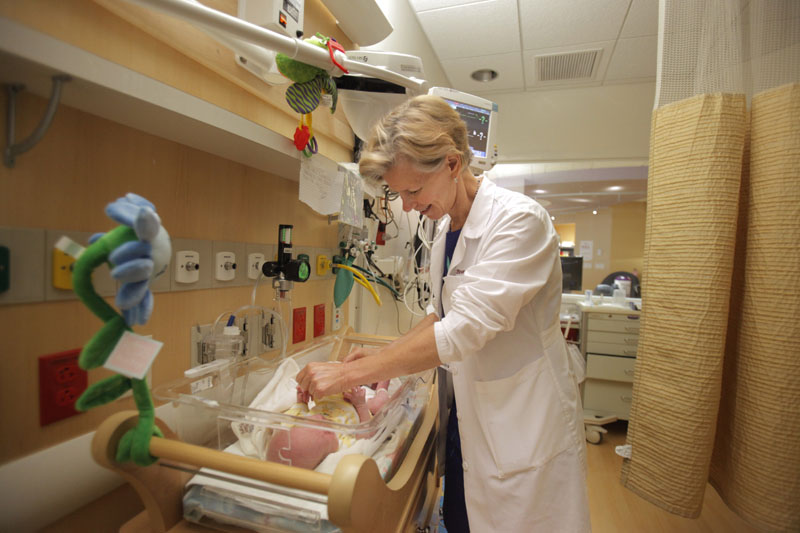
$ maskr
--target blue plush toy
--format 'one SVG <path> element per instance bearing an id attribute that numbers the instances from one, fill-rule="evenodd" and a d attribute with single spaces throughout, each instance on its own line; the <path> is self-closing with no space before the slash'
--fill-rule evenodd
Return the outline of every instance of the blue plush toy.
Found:
<path id="1" fill-rule="evenodd" d="M 149 287 L 151 281 L 166 271 L 171 254 L 170 240 L 152 204 L 141 196 L 130 193 L 106 206 L 106 214 L 121 225 L 106 233 L 95 234 L 90 239 L 90 245 L 74 264 L 73 285 L 77 295 L 89 309 L 103 321 L 104 325 L 84 347 L 79 357 L 79 365 L 86 370 L 103 366 L 125 331 L 130 331 L 132 325 L 146 323 L 153 310 L 153 297 Z M 155 425 L 154 407 L 146 381 L 115 374 L 90 386 L 76 402 L 76 409 L 84 410 L 110 402 L 131 389 L 139 412 L 138 426 L 124 434 L 117 451 L 117 461 L 123 462 L 131 460 L 140 465 L 145 466 L 157 460 L 149 454 L 149 442 L 152 435 L 162 435 Z M 95 292 L 91 279 L 92 271 L 107 261 L 112 265 L 111 275 L 122 283 L 115 302 L 123 314 L 120 314 Z"/>

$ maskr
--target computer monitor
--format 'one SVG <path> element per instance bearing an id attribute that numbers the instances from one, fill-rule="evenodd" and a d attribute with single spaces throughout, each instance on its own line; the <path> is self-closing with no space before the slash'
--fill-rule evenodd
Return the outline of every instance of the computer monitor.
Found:
<path id="1" fill-rule="evenodd" d="M 471 166 L 480 171 L 490 170 L 497 161 L 498 153 L 496 141 L 496 136 L 498 105 L 483 98 L 449 88 L 433 87 L 428 93 L 442 98 L 458 112 L 467 126 L 468 142 L 473 155 Z"/>
<path id="2" fill-rule="evenodd" d="M 562 292 L 575 291 L 582 291 L 582 281 L 583 259 L 582 257 L 574 257 L 560 256 L 562 272 Z"/>

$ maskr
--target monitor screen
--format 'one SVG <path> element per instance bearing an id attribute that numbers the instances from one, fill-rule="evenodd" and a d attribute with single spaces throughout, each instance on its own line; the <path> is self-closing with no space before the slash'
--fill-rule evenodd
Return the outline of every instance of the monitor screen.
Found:
<path id="1" fill-rule="evenodd" d="M 582 291 L 582 281 L 583 259 L 582 257 L 574 257 L 560 256 L 562 272 L 562 292 L 575 291 Z"/>
<path id="2" fill-rule="evenodd" d="M 444 98 L 459 114 L 466 124 L 468 137 L 468 142 L 471 150 L 476 157 L 485 158 L 487 154 L 487 144 L 488 140 L 491 111 L 486 109 L 449 99 Z"/>
<path id="3" fill-rule="evenodd" d="M 496 141 L 496 134 L 498 107 L 496 103 L 474 95 L 448 88 L 434 87 L 429 90 L 429 94 L 435 95 L 440 97 L 459 113 L 466 126 L 468 137 L 468 141 L 473 157 L 470 166 L 481 171 L 490 170 L 497 161 L 498 153 Z"/>

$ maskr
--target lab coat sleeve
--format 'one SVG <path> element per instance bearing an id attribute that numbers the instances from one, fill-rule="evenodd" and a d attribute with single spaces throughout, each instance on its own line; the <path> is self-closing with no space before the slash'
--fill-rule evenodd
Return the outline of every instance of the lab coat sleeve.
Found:
<path id="1" fill-rule="evenodd" d="M 466 355 L 480 350 L 499 333 L 512 330 L 520 309 L 530 302 L 551 276 L 558 250 L 557 236 L 551 224 L 543 218 L 545 214 L 532 209 L 520 208 L 500 218 L 492 229 L 482 237 L 481 245 L 473 264 L 467 268 L 450 298 L 450 308 L 443 319 L 433 326 L 440 360 L 445 363 L 462 360 Z"/>

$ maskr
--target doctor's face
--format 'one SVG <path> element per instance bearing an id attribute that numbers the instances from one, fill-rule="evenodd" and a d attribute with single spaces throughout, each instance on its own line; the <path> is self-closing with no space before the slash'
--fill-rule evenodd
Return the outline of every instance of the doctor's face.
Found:
<path id="1" fill-rule="evenodd" d="M 458 174 L 458 164 L 456 156 L 448 156 L 441 168 L 431 173 L 419 172 L 407 158 L 401 158 L 385 173 L 383 177 L 390 189 L 398 194 L 402 200 L 404 211 L 415 210 L 431 219 L 436 220 L 449 213 L 455 203 L 457 186 L 454 179 Z"/>

